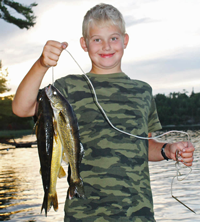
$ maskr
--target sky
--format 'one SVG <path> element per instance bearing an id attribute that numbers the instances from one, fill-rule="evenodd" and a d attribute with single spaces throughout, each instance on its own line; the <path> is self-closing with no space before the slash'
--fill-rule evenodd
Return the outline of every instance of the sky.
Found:
<path id="1" fill-rule="evenodd" d="M 200 0 L 128 0 L 124 1 L 120 0 L 107 0 L 106 3 L 111 4 L 120 10 L 124 17 L 126 25 L 126 31 L 129 35 L 129 43 L 125 51 L 122 62 L 122 70 L 133 79 L 138 79 L 147 82 L 152 86 L 154 95 L 159 93 L 167 95 L 171 92 L 182 92 L 186 90 L 189 96 L 193 90 L 196 93 L 200 92 L 200 5 Z M 82 35 L 82 20 L 87 11 L 94 6 L 103 2 L 96 0 L 35 0 L 19 0 L 18 2 L 28 5 L 35 1 L 39 5 L 33 8 L 36 18 L 36 25 L 29 30 L 21 29 L 14 25 L 6 22 L 0 18 L 0 58 L 4 69 L 8 67 L 8 87 L 12 89 L 8 94 L 15 94 L 17 87 L 33 64 L 38 59 L 42 52 L 44 45 L 48 40 L 67 41 L 69 45 L 68 50 L 74 57 L 85 72 L 90 71 L 91 65 L 88 55 L 84 52 L 80 46 L 79 40 Z M 81 74 L 83 73 L 65 50 L 60 57 L 58 64 L 54 69 L 54 79 L 70 74 Z M 49 69 L 44 78 L 41 87 L 45 86 L 52 83 L 52 69 Z M 12 11 L 13 16 L 20 17 L 15 11 Z"/>

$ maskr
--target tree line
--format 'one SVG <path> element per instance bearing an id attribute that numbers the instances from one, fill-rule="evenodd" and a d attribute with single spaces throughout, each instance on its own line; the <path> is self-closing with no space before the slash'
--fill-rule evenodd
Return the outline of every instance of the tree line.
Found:
<path id="1" fill-rule="evenodd" d="M 18 130 L 33 129 L 34 124 L 33 119 L 32 117 L 26 118 L 20 118 L 13 114 L 12 109 L 12 101 L 14 96 L 12 94 L 11 96 L 1 97 L 0 98 L 0 130 Z"/>
<path id="2" fill-rule="evenodd" d="M 196 93 L 192 92 L 190 96 L 188 96 L 186 91 L 183 90 L 183 93 L 177 92 L 170 93 L 169 95 L 162 94 L 158 94 L 154 96 L 157 108 L 159 118 L 162 126 L 171 125 L 189 125 L 200 124 L 200 93 Z M 26 118 L 22 118 L 18 117 L 12 113 L 12 101 L 14 96 L 0 97 L 0 120 L 1 122 L 0 126 L 0 130 L 10 130 L 33 129 L 34 123 L 32 117 Z M 0 60 L 0 95 L 11 90 L 7 86 L 7 79 L 8 73 L 7 69 L 3 69 Z"/>
<path id="3" fill-rule="evenodd" d="M 33 128 L 33 122 L 32 118 L 20 118 L 13 114 L 12 109 L 12 101 L 14 97 L 14 95 L 11 95 L 7 96 L 0 96 L 0 130 L 16 130 L 29 129 Z M 7 85 L 8 83 L 8 78 L 7 80 L 8 75 L 8 71 L 7 69 L 3 69 L 1 59 L 0 61 L 0 95 L 4 93 L 9 92 L 10 90 Z"/>
<path id="4" fill-rule="evenodd" d="M 174 93 L 170 93 L 167 97 L 165 94 L 158 94 L 155 96 L 156 106 L 157 104 L 157 109 L 160 121 L 163 126 L 170 125 L 189 125 L 200 124 L 200 93 L 194 93 L 193 91 L 189 97 L 186 92 L 181 93 L 179 92 L 172 92 Z"/>
<path id="5" fill-rule="evenodd" d="M 167 96 L 164 94 L 159 94 L 155 95 L 155 99 L 158 113 L 160 121 L 163 126 L 170 125 L 187 125 L 200 124 L 200 93 L 194 93 L 193 91 L 189 97 L 186 93 L 174 92 Z M 0 119 L 1 123 L 0 126 L 0 130 L 14 130 L 29 129 L 33 129 L 34 122 L 32 117 L 26 118 L 22 118 L 18 117 L 12 113 L 12 102 L 13 96 L 7 96 L 5 97 L 0 97 Z"/>

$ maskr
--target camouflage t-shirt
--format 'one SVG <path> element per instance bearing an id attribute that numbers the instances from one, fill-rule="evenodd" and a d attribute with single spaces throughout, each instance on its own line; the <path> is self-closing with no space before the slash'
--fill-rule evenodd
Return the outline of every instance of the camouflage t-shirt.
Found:
<path id="1" fill-rule="evenodd" d="M 65 209 L 65 221 L 75 222 L 87 222 L 122 221 L 120 222 L 133 221 L 137 222 L 144 221 L 154 221 L 152 194 L 150 186 L 149 170 L 148 165 L 148 140 L 139 139 L 123 134 L 112 128 L 104 117 L 94 101 L 93 94 L 91 88 L 83 75 L 70 75 L 56 81 L 55 86 L 68 100 L 72 106 L 76 114 L 80 130 L 80 138 L 84 147 L 85 153 L 80 168 L 80 173 L 84 183 L 85 194 L 87 199 L 80 199 L 66 200 Z M 123 73 L 100 75 L 87 73 L 95 89 L 99 102 L 113 125 L 118 128 L 129 133 L 143 137 L 147 137 L 149 132 L 157 130 L 161 128 L 152 94 L 152 89 L 147 83 L 136 80 L 131 80 L 128 76 Z"/>

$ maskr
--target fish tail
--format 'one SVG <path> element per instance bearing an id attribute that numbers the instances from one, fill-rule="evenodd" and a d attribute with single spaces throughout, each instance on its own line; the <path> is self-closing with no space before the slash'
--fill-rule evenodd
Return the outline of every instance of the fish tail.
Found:
<path id="1" fill-rule="evenodd" d="M 76 197 L 76 198 L 80 198 L 85 199 L 85 195 L 84 190 L 82 179 L 80 177 L 80 180 L 76 182 L 71 182 L 68 190 L 68 194 L 67 195 L 68 199 L 72 199 Z"/>
<path id="2" fill-rule="evenodd" d="M 52 205 L 53 207 L 55 212 L 56 211 L 58 210 L 58 201 L 57 194 L 56 191 L 54 195 L 49 195 L 48 200 L 48 207 L 47 208 L 49 212 L 50 209 Z"/>
<path id="3" fill-rule="evenodd" d="M 48 198 L 48 194 L 46 191 L 43 199 L 43 203 L 41 209 L 41 214 L 44 208 L 45 211 L 45 215 L 47 218 L 47 212 Z"/>

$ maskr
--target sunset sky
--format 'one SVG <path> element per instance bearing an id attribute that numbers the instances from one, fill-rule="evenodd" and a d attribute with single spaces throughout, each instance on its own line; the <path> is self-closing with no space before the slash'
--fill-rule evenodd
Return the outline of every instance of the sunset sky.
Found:
<path id="1" fill-rule="evenodd" d="M 124 55 L 122 69 L 125 73 L 133 79 L 138 79 L 149 83 L 153 89 L 153 94 L 162 93 L 167 95 L 171 92 L 183 92 L 183 89 L 187 90 L 189 96 L 193 88 L 195 92 L 200 92 L 200 0 L 128 0 L 124 1 L 118 0 L 111 0 L 105 2 L 113 5 L 121 11 L 124 16 L 126 24 L 126 30 L 130 38 L 129 43 Z M 91 65 L 87 53 L 82 50 L 80 46 L 79 41 L 82 32 L 81 28 L 84 15 L 90 8 L 103 1 L 91 0 L 86 1 L 80 0 L 35 0 L 39 5 L 33 8 L 34 12 L 37 17 L 35 26 L 28 30 L 19 28 L 0 19 L 0 60 L 2 60 L 3 68 L 8 68 L 9 74 L 9 83 L 8 87 L 11 88 L 11 94 L 14 94 L 19 84 L 34 62 L 38 59 L 47 40 L 67 41 L 69 44 L 68 50 L 73 55 L 85 72 L 89 72 Z M 61 56 L 58 64 L 54 71 L 56 79 L 69 74 L 81 74 L 81 70 L 66 52 L 64 51 Z M 50 69 L 47 73 L 42 83 L 42 87 L 52 82 L 52 70 Z M 19 0 L 18 2 L 28 5 L 34 2 L 34 0 Z M 16 12 L 12 11 L 13 15 L 19 16 Z"/>

